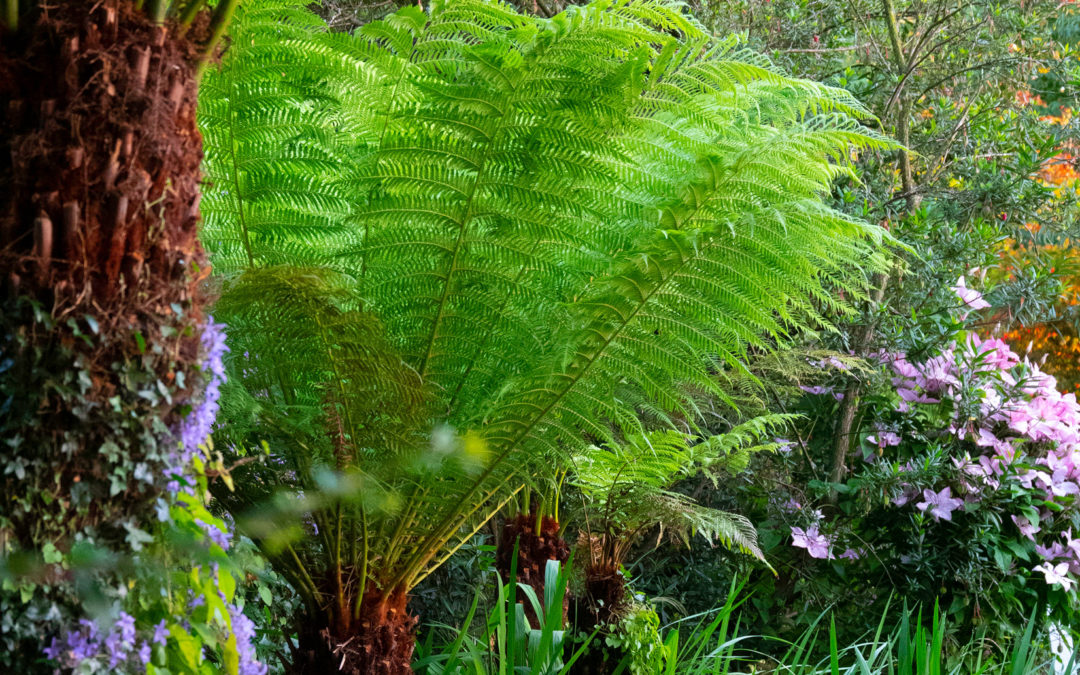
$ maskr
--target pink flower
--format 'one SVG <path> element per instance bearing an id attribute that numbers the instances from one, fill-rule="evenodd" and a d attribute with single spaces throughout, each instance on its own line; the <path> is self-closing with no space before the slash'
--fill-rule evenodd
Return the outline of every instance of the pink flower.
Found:
<path id="1" fill-rule="evenodd" d="M 881 431 L 874 435 L 868 436 L 867 441 L 880 447 L 893 446 L 901 444 L 901 437 L 896 433 L 889 431 Z"/>
<path id="2" fill-rule="evenodd" d="M 800 385 L 799 388 L 803 391 L 810 394 L 816 395 L 820 395 L 828 393 L 832 393 L 833 389 L 831 387 L 819 386 L 808 386 Z"/>
<path id="3" fill-rule="evenodd" d="M 1032 568 L 1035 571 L 1040 571 L 1044 574 L 1045 580 L 1048 585 L 1060 584 L 1066 591 L 1070 590 L 1075 581 L 1066 577 L 1069 571 L 1069 567 L 1068 563 L 1061 563 L 1057 565 L 1052 565 L 1049 563 L 1043 563 Z"/>
<path id="4" fill-rule="evenodd" d="M 1039 532 L 1041 529 L 1037 524 L 1033 525 L 1027 517 L 1013 515 L 1011 518 L 1018 528 L 1022 536 L 1034 541 L 1034 534 Z"/>
<path id="5" fill-rule="evenodd" d="M 952 352 L 947 352 L 929 359 L 923 366 L 922 370 L 914 381 L 927 393 L 936 393 L 959 384 L 955 376 L 956 370 L 956 365 Z"/>
<path id="6" fill-rule="evenodd" d="M 981 293 L 973 289 L 967 288 L 965 277 L 961 275 L 956 284 L 952 289 L 964 305 L 971 310 L 977 310 L 989 308 L 990 304 L 984 300 Z"/>
<path id="7" fill-rule="evenodd" d="M 829 538 L 819 532 L 818 524 L 815 524 L 803 530 L 802 528 L 792 527 L 791 531 L 793 539 L 793 546 L 806 549 L 812 558 L 821 559 L 835 559 L 835 555 L 831 551 L 831 542 Z"/>
<path id="8" fill-rule="evenodd" d="M 1005 342 L 998 338 L 982 340 L 976 333 L 970 333 L 968 343 L 975 356 L 981 358 L 983 365 L 998 370 L 1007 370 L 1019 364 L 1020 359 Z"/>
<path id="9" fill-rule="evenodd" d="M 923 491 L 923 501 L 916 504 L 916 508 L 924 512 L 928 510 L 933 518 L 937 521 L 942 519 L 951 521 L 953 511 L 963 506 L 963 500 L 951 497 L 951 487 L 946 487 L 936 494 L 928 488 Z"/>
<path id="10" fill-rule="evenodd" d="M 1037 544 L 1035 548 L 1036 553 L 1045 561 L 1052 561 L 1061 558 L 1067 557 L 1067 549 L 1059 542 L 1053 542 L 1048 548 Z"/>

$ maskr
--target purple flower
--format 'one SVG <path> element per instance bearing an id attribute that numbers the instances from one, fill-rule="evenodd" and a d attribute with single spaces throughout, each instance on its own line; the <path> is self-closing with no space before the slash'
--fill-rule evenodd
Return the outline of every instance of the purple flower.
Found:
<path id="1" fill-rule="evenodd" d="M 162 645 L 162 646 L 166 645 L 169 633 L 167 626 L 166 620 L 162 619 L 155 627 L 151 641 L 153 644 Z"/>
<path id="2" fill-rule="evenodd" d="M 229 550 L 231 536 L 228 531 L 214 524 L 205 522 L 200 519 L 195 519 L 195 521 L 203 531 L 211 542 L 219 546 L 225 550 Z"/>
<path id="3" fill-rule="evenodd" d="M 257 660 L 253 643 L 255 635 L 254 624 L 241 610 L 234 605 L 229 605 L 230 622 L 236 641 L 239 658 L 239 675 L 266 675 L 268 667 Z"/>
<path id="4" fill-rule="evenodd" d="M 799 388 L 805 392 L 814 395 L 820 395 L 832 393 L 833 391 L 832 387 L 818 386 L 808 386 L 800 385 Z"/>
<path id="5" fill-rule="evenodd" d="M 137 652 L 137 656 L 140 663 L 147 666 L 151 660 L 151 648 L 149 644 L 144 641 L 141 642 Z"/>
<path id="6" fill-rule="evenodd" d="M 791 531 L 793 539 L 793 546 L 806 549 L 812 558 L 821 559 L 834 559 L 835 557 L 831 551 L 831 542 L 829 538 L 819 532 L 818 524 L 814 524 L 804 530 L 802 528 L 792 527 Z"/>
<path id="7" fill-rule="evenodd" d="M 53 637 L 49 646 L 44 648 L 43 652 L 47 659 L 57 661 L 59 661 L 64 649 L 64 647 L 57 637 Z"/>
<path id="8" fill-rule="evenodd" d="M 1059 542 L 1054 542 L 1047 547 L 1036 544 L 1035 551 L 1044 561 L 1054 561 L 1054 560 L 1067 557 L 1067 549 Z"/>
<path id="9" fill-rule="evenodd" d="M 794 513 L 799 511 L 802 507 L 800 503 L 793 498 L 789 498 L 787 501 L 780 505 L 781 510 L 787 513 Z"/>
<path id="10" fill-rule="evenodd" d="M 897 506 L 902 506 L 907 504 L 912 499 L 918 495 L 917 491 L 909 485 L 904 485 L 901 493 L 892 499 L 893 504 Z"/>
<path id="11" fill-rule="evenodd" d="M 888 446 L 895 446 L 900 444 L 902 439 L 898 434 L 890 431 L 880 431 L 875 434 L 867 437 L 869 443 L 875 444 L 882 448 Z"/>
<path id="12" fill-rule="evenodd" d="M 858 560 L 862 555 L 862 550 L 856 550 L 851 548 L 847 548 L 839 557 L 843 559 Z"/>
<path id="13" fill-rule="evenodd" d="M 178 476 L 183 477 L 189 464 L 199 447 L 211 433 L 220 405 L 220 388 L 225 379 L 224 355 L 228 350 L 224 325 L 214 322 L 212 317 L 208 316 L 201 337 L 201 346 L 205 360 L 202 367 L 207 379 L 205 389 L 200 400 L 191 402 L 193 406 L 187 417 L 182 420 L 177 431 L 179 449 L 170 458 L 166 476 L 171 478 L 168 487 L 171 492 L 179 490 Z"/>
<path id="14" fill-rule="evenodd" d="M 951 497 L 951 487 L 946 487 L 937 493 L 929 489 L 923 491 L 923 501 L 916 504 L 916 508 L 924 512 L 928 510 L 933 518 L 937 521 L 942 519 L 951 521 L 953 511 L 963 506 L 963 500 Z"/>
<path id="15" fill-rule="evenodd" d="M 114 668 L 127 659 L 135 646 L 135 620 L 131 615 L 121 612 L 119 617 L 112 630 L 105 640 L 104 645 L 106 654 L 109 658 L 109 667 Z"/>

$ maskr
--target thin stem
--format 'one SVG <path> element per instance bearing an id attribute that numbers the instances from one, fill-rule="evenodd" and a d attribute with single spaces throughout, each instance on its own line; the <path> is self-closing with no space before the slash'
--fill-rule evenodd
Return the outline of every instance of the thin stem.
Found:
<path id="1" fill-rule="evenodd" d="M 14 32 L 18 29 L 19 17 L 19 0 L 5 0 L 5 8 L 4 23 L 9 31 Z"/>
<path id="2" fill-rule="evenodd" d="M 167 0 L 149 0 L 147 7 L 147 13 L 151 20 L 159 24 L 164 22 L 172 3 Z"/>
<path id="3" fill-rule="evenodd" d="M 230 24 L 238 4 L 238 0 L 221 0 L 214 12 L 210 25 L 210 37 L 205 46 L 204 51 L 197 68 L 196 79 L 200 79 L 205 68 Z"/>
<path id="4" fill-rule="evenodd" d="M 359 620 L 361 612 L 362 603 L 366 590 L 368 570 L 369 546 L 369 535 L 366 511 L 362 505 L 360 511 L 361 533 L 362 547 L 361 551 L 359 581 L 359 589 L 353 610 L 354 620 Z"/>
<path id="5" fill-rule="evenodd" d="M 179 18 L 180 34 L 183 35 L 193 22 L 198 14 L 206 5 L 206 0 L 192 0 L 184 9 Z"/>

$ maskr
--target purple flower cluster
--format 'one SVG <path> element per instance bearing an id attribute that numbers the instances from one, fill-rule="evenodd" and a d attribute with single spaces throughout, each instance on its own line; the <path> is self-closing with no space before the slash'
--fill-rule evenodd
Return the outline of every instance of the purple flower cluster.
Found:
<path id="1" fill-rule="evenodd" d="M 257 660 L 253 643 L 255 636 L 254 624 L 241 610 L 230 604 L 229 611 L 232 630 L 235 637 L 239 658 L 238 675 L 266 675 L 268 667 Z"/>
<path id="2" fill-rule="evenodd" d="M 174 493 L 180 489 L 178 478 L 184 477 L 189 466 L 199 447 L 211 433 L 220 405 L 220 389 L 225 380 L 224 355 L 228 351 L 224 324 L 216 323 L 208 315 L 201 338 L 201 347 L 204 360 L 201 368 L 207 381 L 201 400 L 192 400 L 192 409 L 180 424 L 176 434 L 178 438 L 178 449 L 169 455 L 166 473 L 170 478 L 168 489 Z"/>
<path id="3" fill-rule="evenodd" d="M 144 672 L 151 659 L 153 645 L 165 646 L 170 638 L 168 622 L 165 618 L 155 624 L 138 628 L 134 616 L 121 611 L 108 631 L 104 633 L 96 622 L 86 619 L 81 619 L 74 628 L 53 639 L 42 652 L 63 671 L 112 672 Z M 168 490 L 174 494 L 180 490 L 179 479 L 185 477 L 199 446 L 210 434 L 219 408 L 220 388 L 225 380 L 224 355 L 228 350 L 225 341 L 224 325 L 215 323 L 209 316 L 201 337 L 206 387 L 201 398 L 176 431 L 177 450 L 169 455 L 166 475 L 170 481 Z M 258 662 L 252 642 L 255 636 L 254 625 L 237 606 L 229 604 L 228 608 L 230 628 L 235 638 L 240 667 L 239 675 L 265 675 L 268 667 Z M 197 523 L 209 541 L 227 551 L 232 539 L 231 528 L 223 528 L 196 518 Z M 194 607 L 205 603 L 205 598 L 194 593 L 190 603 Z M 161 513 L 168 519 L 169 504 L 163 502 Z M 187 619 L 178 617 L 180 626 L 187 630 L 189 626 Z"/>
<path id="4" fill-rule="evenodd" d="M 955 485 L 919 492 L 909 485 L 892 502 L 899 506 L 915 501 L 914 506 L 939 521 L 951 521 L 953 512 L 963 508 L 966 501 L 952 495 L 952 487 L 959 487 L 969 504 L 980 501 L 987 493 L 1001 489 L 1028 491 L 1036 501 L 1055 507 L 1009 515 L 1020 536 L 1036 543 L 1035 551 L 1044 562 L 1032 569 L 1043 573 L 1047 583 L 1069 588 L 1080 575 L 1080 543 L 1061 531 L 1064 519 L 1058 513 L 1070 513 L 1069 505 L 1080 492 L 1080 408 L 1075 395 L 1058 392 L 1056 380 L 998 339 L 982 339 L 972 333 L 961 345 L 953 344 L 921 363 L 911 363 L 904 354 L 887 354 L 881 359 L 888 367 L 900 401 L 898 412 L 907 413 L 922 405 L 951 406 L 952 421 L 948 430 L 970 453 L 952 460 L 962 477 Z M 963 287 L 962 279 L 957 292 L 969 308 L 978 309 L 982 297 Z M 912 471 L 910 464 L 901 471 Z"/>
<path id="5" fill-rule="evenodd" d="M 121 611 L 108 632 L 102 632 L 97 623 L 87 619 L 80 620 L 75 628 L 66 632 L 60 637 L 54 637 L 49 646 L 43 650 L 47 658 L 56 662 L 61 668 L 74 669 L 89 661 L 100 667 L 106 667 L 113 672 L 122 665 L 128 665 L 138 669 L 145 666 L 150 661 L 150 647 L 145 641 L 138 643 L 134 617 Z"/>

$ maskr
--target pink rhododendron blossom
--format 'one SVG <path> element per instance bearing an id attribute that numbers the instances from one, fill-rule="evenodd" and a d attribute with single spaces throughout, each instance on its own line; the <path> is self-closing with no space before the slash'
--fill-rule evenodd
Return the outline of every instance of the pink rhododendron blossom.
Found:
<path id="1" fill-rule="evenodd" d="M 1008 344 L 998 338 L 981 339 L 976 333 L 970 333 L 968 339 L 967 346 L 974 357 L 981 360 L 980 370 L 1006 370 L 1020 364 L 1020 357 L 1012 351 Z"/>
<path id="2" fill-rule="evenodd" d="M 821 559 L 835 559 L 835 555 L 831 552 L 831 542 L 829 538 L 819 532 L 818 524 L 814 524 L 804 530 L 798 527 L 792 527 L 791 531 L 793 539 L 793 546 L 806 549 L 812 558 Z"/>
<path id="3" fill-rule="evenodd" d="M 973 289 L 967 288 L 965 277 L 961 275 L 956 284 L 952 289 L 957 296 L 968 310 L 977 310 L 989 308 L 990 304 L 985 300 L 980 292 Z"/>
<path id="4" fill-rule="evenodd" d="M 1069 569 L 1068 563 L 1062 563 L 1055 565 L 1048 563 L 1043 563 L 1034 567 L 1034 571 L 1039 571 L 1043 573 L 1045 580 L 1048 585 L 1061 585 L 1065 591 L 1070 590 L 1075 581 L 1067 577 Z"/>
<path id="5" fill-rule="evenodd" d="M 916 504 L 916 508 L 924 512 L 929 511 L 931 516 L 936 520 L 952 520 L 952 512 L 964 505 L 963 499 L 953 498 L 950 487 L 946 487 L 937 493 L 929 489 L 923 491 L 923 501 Z"/>
<path id="6" fill-rule="evenodd" d="M 952 352 L 930 358 L 923 366 L 920 372 L 915 379 L 916 384 L 928 393 L 938 393 L 959 384 L 956 375 L 956 364 Z"/>

